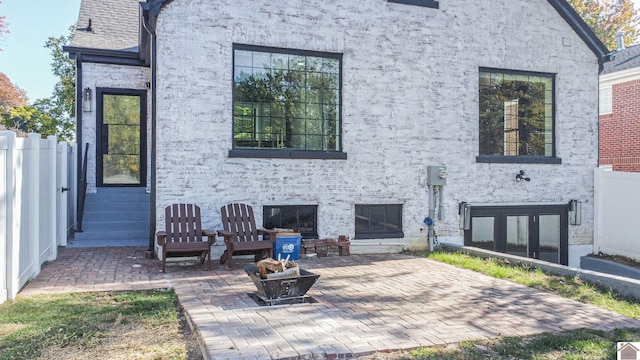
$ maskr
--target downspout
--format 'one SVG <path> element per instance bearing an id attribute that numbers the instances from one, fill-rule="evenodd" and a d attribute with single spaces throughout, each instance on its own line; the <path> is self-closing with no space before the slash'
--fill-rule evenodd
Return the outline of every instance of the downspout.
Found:
<path id="1" fill-rule="evenodd" d="M 142 24 L 145 30 L 150 35 L 150 57 L 151 79 L 150 83 L 151 95 L 151 159 L 150 157 L 151 173 L 150 226 L 149 241 L 149 246 L 145 256 L 148 258 L 153 258 L 155 253 L 154 248 L 155 243 L 156 217 L 156 33 L 150 23 L 150 14 L 149 9 L 143 7 L 143 19 Z"/>
<path id="2" fill-rule="evenodd" d="M 82 53 L 77 53 L 75 58 L 76 62 L 76 102 L 75 106 L 76 110 L 76 130 L 77 158 L 76 189 L 80 189 L 80 179 L 82 172 L 82 163 L 83 156 L 82 152 L 84 148 L 82 145 L 82 132 L 83 120 L 82 103 L 83 99 L 82 94 L 83 74 L 82 67 Z M 78 212 L 80 208 L 80 198 L 79 194 L 76 198 L 76 221 L 81 216 Z M 77 229 L 77 222 L 74 224 Z"/>

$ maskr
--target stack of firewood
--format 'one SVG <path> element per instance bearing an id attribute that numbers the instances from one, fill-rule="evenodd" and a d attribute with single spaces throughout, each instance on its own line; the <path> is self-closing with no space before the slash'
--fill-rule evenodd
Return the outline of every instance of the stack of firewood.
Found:
<path id="1" fill-rule="evenodd" d="M 289 256 L 285 259 L 281 259 L 277 260 L 271 258 L 267 258 L 262 260 L 257 263 L 260 278 L 265 279 L 272 279 L 283 278 L 296 277 L 300 276 L 300 271 L 297 263 L 288 260 Z"/>

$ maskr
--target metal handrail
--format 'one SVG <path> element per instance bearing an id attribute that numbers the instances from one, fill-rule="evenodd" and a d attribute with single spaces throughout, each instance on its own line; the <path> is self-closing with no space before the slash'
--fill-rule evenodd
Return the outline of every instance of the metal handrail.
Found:
<path id="1" fill-rule="evenodd" d="M 83 157 L 83 161 L 81 171 L 81 176 L 79 185 L 78 198 L 78 214 L 77 212 L 78 226 L 77 231 L 82 233 L 82 227 L 84 208 L 86 196 L 87 184 L 87 156 L 89 148 L 89 143 L 86 143 L 85 150 Z"/>

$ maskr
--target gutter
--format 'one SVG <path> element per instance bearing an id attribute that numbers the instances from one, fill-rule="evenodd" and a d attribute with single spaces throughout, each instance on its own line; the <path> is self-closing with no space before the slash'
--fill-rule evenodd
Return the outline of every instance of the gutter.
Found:
<path id="1" fill-rule="evenodd" d="M 82 53 L 78 53 L 75 55 L 76 65 L 76 130 L 77 157 L 76 172 L 76 193 L 78 194 L 76 197 L 76 215 L 75 230 L 78 230 L 78 225 L 77 221 L 82 215 L 78 213 L 80 208 L 80 202 L 79 189 L 81 189 L 80 183 L 80 179 L 82 172 L 83 155 L 82 152 L 85 146 L 82 146 L 83 136 L 82 130 L 83 120 L 83 115 L 82 106 L 83 102 L 82 89 L 83 82 L 82 59 Z"/>
<path id="2" fill-rule="evenodd" d="M 141 3 L 142 15 L 142 23 L 144 30 L 148 33 L 151 40 L 150 45 L 150 59 L 151 79 L 150 83 L 151 97 L 151 156 L 150 160 L 151 174 L 150 224 L 149 243 L 148 249 L 146 253 L 146 258 L 153 258 L 155 251 L 156 213 L 156 147 L 156 140 L 157 128 L 156 124 L 157 112 L 157 100 L 156 81 L 157 73 L 156 69 L 157 65 L 156 54 L 157 56 L 156 41 L 156 36 L 155 29 L 151 23 L 150 3 Z"/>

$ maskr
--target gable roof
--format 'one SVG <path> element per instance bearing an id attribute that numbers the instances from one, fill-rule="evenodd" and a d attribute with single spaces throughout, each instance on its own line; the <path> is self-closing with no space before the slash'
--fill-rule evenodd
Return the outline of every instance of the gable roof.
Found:
<path id="1" fill-rule="evenodd" d="M 148 34 L 141 33 L 139 8 L 141 3 L 144 12 L 150 14 L 152 18 L 157 18 L 163 7 L 175 0 L 149 0 L 145 3 L 138 0 L 82 0 L 78 21 L 78 28 L 87 27 L 91 19 L 91 31 L 84 31 L 76 30 L 70 48 L 86 48 L 137 52 L 142 49 L 140 56 L 146 57 L 147 49 L 146 43 Z M 609 60 L 609 50 L 597 37 L 580 16 L 566 0 L 546 0 L 571 27 L 596 56 L 601 65 Z"/>
<path id="2" fill-rule="evenodd" d="M 606 46 L 595 34 L 570 4 L 565 0 L 547 0 L 548 2 L 571 27 L 585 43 L 597 57 L 599 64 L 603 64 L 609 60 L 609 54 L 610 52 Z M 145 11 L 149 11 L 153 17 L 157 17 L 164 6 L 175 0 L 150 0 L 148 5 L 145 9 Z"/>
<path id="3" fill-rule="evenodd" d="M 137 53 L 140 28 L 139 14 L 140 0 L 82 0 L 79 13 L 77 25 L 70 47 L 132 52 Z"/>
<path id="4" fill-rule="evenodd" d="M 595 34 L 582 18 L 566 0 L 547 0 L 553 6 L 559 14 L 572 28 L 597 57 L 599 64 L 603 65 L 605 63 L 610 60 L 609 56 L 610 52 L 606 46 Z"/>
<path id="5" fill-rule="evenodd" d="M 636 44 L 638 45 L 633 45 L 623 50 L 612 53 L 612 60 L 605 64 L 603 71 L 601 73 L 602 75 L 630 69 L 637 68 L 640 72 L 640 44 Z"/>

